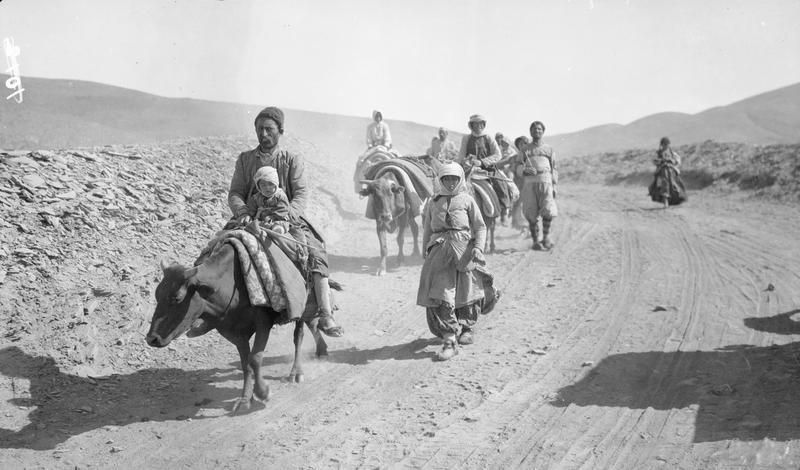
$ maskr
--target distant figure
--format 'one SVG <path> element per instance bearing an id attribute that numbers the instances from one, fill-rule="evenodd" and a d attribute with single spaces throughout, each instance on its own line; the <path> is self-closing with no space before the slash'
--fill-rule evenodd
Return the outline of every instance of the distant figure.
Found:
<path id="1" fill-rule="evenodd" d="M 557 216 L 556 195 L 556 187 L 558 178 L 553 149 L 542 142 L 546 126 L 540 121 L 535 121 L 530 125 L 531 142 L 523 147 L 517 157 L 516 164 L 517 175 L 523 179 L 523 186 L 521 190 L 521 198 L 525 217 L 528 221 L 533 242 L 532 250 L 550 250 L 554 244 L 550 237 L 551 226 L 553 219 Z M 539 242 L 538 220 L 541 216 L 543 241 Z"/>
<path id="2" fill-rule="evenodd" d="M 649 187 L 649 195 L 654 202 L 662 203 L 665 209 L 672 205 L 677 205 L 687 200 L 686 189 L 680 177 L 679 167 L 681 164 L 681 158 L 670 146 L 670 141 L 668 137 L 663 137 L 660 142 L 660 146 L 657 152 L 657 157 L 652 161 L 656 166 L 656 170 L 653 181 Z"/>
<path id="3" fill-rule="evenodd" d="M 432 139 L 430 148 L 426 152 L 428 156 L 435 159 L 440 163 L 452 162 L 458 155 L 458 150 L 454 142 L 448 138 L 448 132 L 444 127 L 440 127 L 438 131 L 438 135 Z"/>
<path id="4" fill-rule="evenodd" d="M 375 110 L 372 115 L 374 121 L 367 126 L 366 139 L 367 148 L 371 149 L 378 146 L 383 146 L 390 150 L 392 146 L 392 141 L 389 126 L 383 121 L 382 112 Z"/>
<path id="5" fill-rule="evenodd" d="M 495 139 L 501 151 L 501 158 L 496 165 L 498 171 L 505 175 L 508 180 L 507 185 L 509 189 L 509 205 L 502 211 L 500 223 L 507 227 L 509 215 L 511 215 L 513 206 L 517 204 L 520 195 L 519 191 L 519 187 L 514 180 L 514 172 L 511 168 L 514 158 L 518 152 L 516 147 L 500 132 L 495 133 Z"/>
<path id="6" fill-rule="evenodd" d="M 423 255 L 425 259 L 420 275 L 417 304 L 426 308 L 427 322 L 431 333 L 443 340 L 442 350 L 438 354 L 438 360 L 448 360 L 458 352 L 458 344 L 465 345 L 474 343 L 473 330 L 480 313 L 487 313 L 492 310 L 500 294 L 493 286 L 493 277 L 485 268 L 486 261 L 482 249 L 485 243 L 486 228 L 477 203 L 468 193 L 463 168 L 459 165 L 450 161 L 439 168 L 440 190 L 427 204 L 423 216 Z"/>
<path id="7" fill-rule="evenodd" d="M 517 200 L 513 202 L 511 211 L 512 227 L 519 230 L 523 235 L 527 229 L 528 231 L 528 225 L 525 220 L 522 209 L 522 200 L 521 195 Z M 524 178 L 521 174 L 517 172 L 518 158 L 513 158 L 509 165 L 509 169 L 513 180 L 520 192 L 520 194 L 524 183 Z M 519 153 L 531 140 L 526 136 L 519 136 L 514 141 L 514 146 Z"/>

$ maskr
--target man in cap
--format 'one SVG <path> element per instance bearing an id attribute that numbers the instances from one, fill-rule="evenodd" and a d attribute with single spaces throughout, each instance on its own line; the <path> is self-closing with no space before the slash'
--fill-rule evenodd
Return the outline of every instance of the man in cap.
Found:
<path id="1" fill-rule="evenodd" d="M 457 158 L 457 161 L 462 164 L 473 164 L 483 169 L 487 169 L 493 167 L 501 158 L 501 152 L 496 142 L 485 132 L 486 126 L 486 120 L 482 115 L 471 115 L 468 122 L 468 126 L 471 132 L 463 137 Z"/>
<path id="2" fill-rule="evenodd" d="M 540 121 L 535 121 L 530 125 L 531 142 L 523 146 L 517 157 L 516 166 L 518 176 L 523 179 L 523 186 L 521 190 L 521 198 L 525 217 L 528 221 L 533 242 L 532 250 L 550 250 L 554 245 L 550 237 L 552 221 L 557 215 L 557 208 L 555 200 L 558 175 L 552 147 L 543 143 L 542 138 L 545 131 L 545 125 Z M 542 230 L 543 240 L 539 242 L 538 217 L 542 218 Z"/>
<path id="3" fill-rule="evenodd" d="M 496 141 L 485 132 L 486 126 L 486 119 L 480 115 L 472 115 L 469 119 L 468 124 L 471 133 L 463 137 L 457 160 L 463 166 L 475 166 L 487 172 L 490 177 L 491 184 L 502 206 L 498 209 L 501 214 L 511 205 L 510 192 L 504 175 L 497 175 L 496 165 L 502 158 L 501 151 Z"/>
<path id="4" fill-rule="evenodd" d="M 318 307 L 319 329 L 329 336 L 342 336 L 343 329 L 335 323 L 332 312 L 328 279 L 328 260 L 324 242 L 321 236 L 304 217 L 305 209 L 308 199 L 308 189 L 304 171 L 304 162 L 301 156 L 290 152 L 279 145 L 279 141 L 284 132 L 284 113 L 277 107 L 267 107 L 258 114 L 254 123 L 259 144 L 257 148 L 241 153 L 237 159 L 228 196 L 228 203 L 238 223 L 243 225 L 249 223 L 252 219 L 248 212 L 247 203 L 257 190 L 255 176 L 258 170 L 264 166 L 272 166 L 277 170 L 279 185 L 285 192 L 292 209 L 302 220 L 307 242 L 314 247 L 309 249 L 309 263 L 313 278 L 313 285 Z"/>

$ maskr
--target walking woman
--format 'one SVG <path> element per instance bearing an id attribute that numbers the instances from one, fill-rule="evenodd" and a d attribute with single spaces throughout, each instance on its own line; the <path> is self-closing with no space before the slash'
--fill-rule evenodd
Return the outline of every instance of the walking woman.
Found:
<path id="1" fill-rule="evenodd" d="M 649 187 L 649 195 L 654 202 L 662 203 L 665 209 L 672 205 L 677 205 L 687 200 L 686 189 L 680 177 L 679 167 L 681 163 L 681 159 L 679 155 L 671 149 L 669 137 L 663 137 L 660 142 L 660 147 L 657 153 L 657 157 L 652 161 L 656 166 L 656 170 L 653 181 Z"/>
<path id="2" fill-rule="evenodd" d="M 425 260 L 420 277 L 417 304 L 426 308 L 427 323 L 431 332 L 443 340 L 442 349 L 436 357 L 444 362 L 458 353 L 458 345 L 473 344 L 473 329 L 480 313 L 487 313 L 492 310 L 501 293 L 493 287 L 493 277 L 485 268 L 486 262 L 481 248 L 485 244 L 486 228 L 477 204 L 467 191 L 463 169 L 459 164 L 450 162 L 442 165 L 438 175 L 441 184 L 439 191 L 427 205 L 423 218 L 423 242 Z"/>

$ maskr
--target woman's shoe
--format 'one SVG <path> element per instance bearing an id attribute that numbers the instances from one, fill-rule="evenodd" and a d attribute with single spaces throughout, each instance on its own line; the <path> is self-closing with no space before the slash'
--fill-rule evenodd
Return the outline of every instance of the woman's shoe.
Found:
<path id="1" fill-rule="evenodd" d="M 458 338 L 458 343 L 461 345 L 470 345 L 474 343 L 473 332 L 469 329 L 464 329 Z"/>
<path id="2" fill-rule="evenodd" d="M 437 361 L 446 361 L 450 359 L 454 356 L 458 354 L 458 350 L 456 344 L 451 341 L 445 341 L 442 348 L 437 355 Z"/>

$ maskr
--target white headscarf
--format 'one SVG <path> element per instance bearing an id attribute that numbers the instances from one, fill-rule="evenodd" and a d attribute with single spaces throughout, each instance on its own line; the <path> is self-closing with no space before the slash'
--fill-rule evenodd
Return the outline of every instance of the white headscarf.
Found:
<path id="1" fill-rule="evenodd" d="M 465 178 L 464 171 L 460 164 L 452 162 L 448 162 L 441 165 L 438 175 L 439 181 L 440 182 L 439 195 L 452 196 L 462 192 L 466 191 Z M 457 176 L 460 180 L 452 192 L 446 189 L 441 179 L 446 176 Z"/>
<path id="2" fill-rule="evenodd" d="M 256 187 L 260 192 L 259 182 L 263 180 L 266 181 L 271 182 L 277 187 L 279 187 L 279 179 L 277 171 L 274 167 L 270 166 L 264 166 L 259 168 L 254 176 L 254 180 Z"/>

